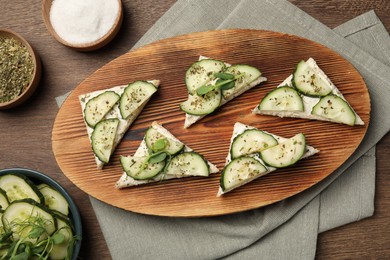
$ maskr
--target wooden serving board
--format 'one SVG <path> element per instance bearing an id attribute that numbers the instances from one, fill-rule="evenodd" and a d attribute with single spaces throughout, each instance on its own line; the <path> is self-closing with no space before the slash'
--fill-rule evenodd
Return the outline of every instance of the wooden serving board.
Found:
<path id="1" fill-rule="evenodd" d="M 136 212 L 153 215 L 189 217 L 222 215 L 261 207 L 287 198 L 305 190 L 324 179 L 340 166 L 353 153 L 364 137 L 370 120 L 370 100 L 368 90 L 362 78 L 352 65 L 335 52 L 317 43 L 296 36 L 267 31 L 251 30 L 236 30 L 232 29 L 197 33 L 161 40 L 125 54 L 99 69 L 74 89 L 61 108 L 56 118 L 52 133 L 52 145 L 55 157 L 63 173 L 77 186 L 90 195 L 113 206 Z M 156 120 L 183 142 L 204 156 L 222 170 L 228 150 L 234 123 L 238 121 L 288 138 L 300 132 L 305 133 L 308 144 L 320 150 L 319 154 L 299 162 L 294 166 L 279 170 L 252 182 L 221 197 L 216 197 L 218 189 L 220 174 L 216 174 L 208 178 L 194 177 L 173 180 L 120 190 L 113 187 L 123 173 L 119 161 L 119 155 L 133 155 L 140 143 L 146 129 Z M 265 94 L 274 88 L 293 72 L 297 63 L 312 56 L 324 71 L 341 91 L 352 106 L 365 122 L 365 126 L 350 126 L 326 122 L 256 115 L 250 113 Z M 111 163 L 102 170 L 97 170 L 77 96 L 81 94 L 125 84 L 140 79 L 161 79 L 161 87 L 132 126 L 112 156 Z M 184 75 L 187 68 L 198 59 L 200 54 L 234 64 L 240 63 L 254 66 L 260 69 L 268 81 L 240 96 L 187 129 L 183 128 L 185 114 L 179 108 L 179 104 L 187 99 L 187 92 L 184 82 Z"/>

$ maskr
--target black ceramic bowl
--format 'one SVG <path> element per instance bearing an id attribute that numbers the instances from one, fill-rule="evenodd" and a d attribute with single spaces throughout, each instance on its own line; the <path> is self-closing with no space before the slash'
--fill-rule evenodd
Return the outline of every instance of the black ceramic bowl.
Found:
<path id="1" fill-rule="evenodd" d="M 74 229 L 74 234 L 80 238 L 77 242 L 75 246 L 73 251 L 72 260 L 76 260 L 79 254 L 80 249 L 81 245 L 82 231 L 82 227 L 80 215 L 78 210 L 74 202 L 70 196 L 64 188 L 54 180 L 50 177 L 40 172 L 28 169 L 18 168 L 13 168 L 9 169 L 0 170 L 0 176 L 13 173 L 16 174 L 23 175 L 27 177 L 36 184 L 44 183 L 47 184 L 61 193 L 69 204 L 69 218 L 71 219 Z"/>

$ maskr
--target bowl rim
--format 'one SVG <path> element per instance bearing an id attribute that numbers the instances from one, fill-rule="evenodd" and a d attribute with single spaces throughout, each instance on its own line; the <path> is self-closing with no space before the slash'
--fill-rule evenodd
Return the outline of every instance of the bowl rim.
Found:
<path id="1" fill-rule="evenodd" d="M 27 49 L 32 58 L 34 66 L 34 71 L 31 79 L 28 85 L 24 91 L 20 95 L 13 99 L 9 101 L 5 102 L 0 102 L 0 109 L 7 109 L 12 108 L 21 104 L 29 98 L 35 91 L 39 83 L 41 76 L 41 67 L 42 67 L 40 58 L 37 52 L 35 51 L 27 40 L 19 34 L 14 31 L 10 29 L 0 28 L 0 36 L 4 36 L 9 37 L 16 39 L 22 43 Z"/>
<path id="2" fill-rule="evenodd" d="M 82 228 L 81 217 L 77 207 L 70 195 L 60 184 L 51 177 L 41 172 L 35 170 L 24 168 L 9 168 L 5 169 L 0 169 L 0 177 L 7 174 L 16 174 L 23 175 L 31 179 L 31 181 L 35 182 L 35 180 L 38 180 L 50 185 L 50 186 L 54 188 L 62 194 L 67 201 L 69 205 L 69 209 L 71 214 L 70 218 L 72 222 L 74 229 L 75 235 L 79 236 L 80 240 L 77 241 L 73 250 L 72 260 L 77 260 L 80 251 L 82 240 L 82 232 L 83 234 Z"/>
<path id="3" fill-rule="evenodd" d="M 50 18 L 50 11 L 53 0 L 42 0 L 41 6 L 42 12 L 42 17 L 45 25 L 50 35 L 56 39 L 60 43 L 75 50 L 84 52 L 93 51 L 101 48 L 108 44 L 115 37 L 119 31 L 123 20 L 123 7 L 122 0 L 117 0 L 119 5 L 119 10 L 118 15 L 115 20 L 113 25 L 109 31 L 105 35 L 98 39 L 94 41 L 89 43 L 77 44 L 71 43 L 65 40 L 58 35 L 51 23 Z"/>

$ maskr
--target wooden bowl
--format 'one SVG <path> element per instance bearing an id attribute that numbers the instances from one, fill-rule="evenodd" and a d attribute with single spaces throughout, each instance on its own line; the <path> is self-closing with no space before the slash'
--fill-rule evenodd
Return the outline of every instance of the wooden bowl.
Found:
<path id="1" fill-rule="evenodd" d="M 28 50 L 32 58 L 34 66 L 34 71 L 31 80 L 29 84 L 21 94 L 12 100 L 6 102 L 0 103 L 0 109 L 7 109 L 15 107 L 21 104 L 27 100 L 33 94 L 37 87 L 40 81 L 42 68 L 41 67 L 41 62 L 39 56 L 33 49 L 29 43 L 20 35 L 10 30 L 6 29 L 0 29 L 0 37 L 4 37 L 13 38 L 21 42 Z"/>
<path id="2" fill-rule="evenodd" d="M 111 41 L 116 35 L 119 31 L 123 18 L 123 11 L 122 4 L 121 0 L 118 0 L 119 6 L 119 10 L 118 15 L 111 29 L 104 36 L 97 40 L 89 43 L 83 44 L 77 44 L 71 43 L 67 41 L 60 37 L 54 29 L 51 23 L 50 18 L 50 10 L 53 0 L 42 0 L 42 14 L 44 22 L 49 32 L 57 41 L 66 46 L 76 50 L 85 52 L 89 51 L 93 51 L 103 47 Z"/>

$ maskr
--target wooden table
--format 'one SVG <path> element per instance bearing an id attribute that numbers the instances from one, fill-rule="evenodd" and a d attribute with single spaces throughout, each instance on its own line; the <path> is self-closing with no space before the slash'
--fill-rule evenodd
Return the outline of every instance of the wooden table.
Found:
<path id="1" fill-rule="evenodd" d="M 54 98 L 71 90 L 85 78 L 106 63 L 128 51 L 153 24 L 174 4 L 175 0 L 156 1 L 150 0 L 123 0 L 124 12 L 124 21 L 118 36 L 106 48 L 90 53 L 80 53 L 62 46 L 51 37 L 43 24 L 40 1 L 12 0 L 14 1 L 0 0 L 0 28 L 9 28 L 23 35 L 40 54 L 43 64 L 42 79 L 38 90 L 27 103 L 16 109 L 0 112 L 0 168 L 22 167 L 34 169 L 52 176 L 70 192 L 80 210 L 84 227 L 83 245 L 80 256 L 84 259 L 110 259 L 110 254 L 87 195 L 72 184 L 62 173 L 57 165 L 51 149 L 51 130 L 58 108 Z M 388 134 L 377 144 L 377 170 L 375 206 L 376 211 L 373 217 L 329 231 L 319 235 L 317 250 L 317 259 L 381 259 L 390 257 L 390 199 L 390 163 L 388 159 L 390 152 L 390 135 Z M 390 2 L 381 0 L 290 0 L 296 5 L 331 28 L 339 25 L 373 8 L 390 32 Z"/>

